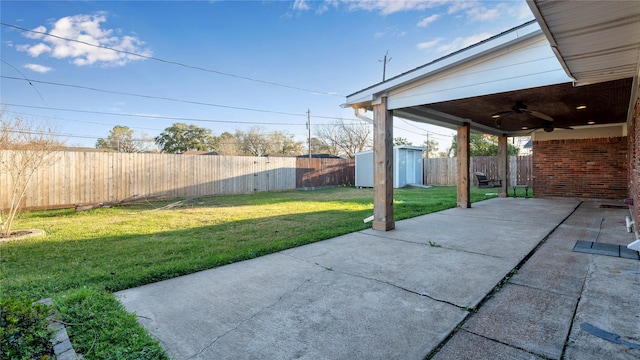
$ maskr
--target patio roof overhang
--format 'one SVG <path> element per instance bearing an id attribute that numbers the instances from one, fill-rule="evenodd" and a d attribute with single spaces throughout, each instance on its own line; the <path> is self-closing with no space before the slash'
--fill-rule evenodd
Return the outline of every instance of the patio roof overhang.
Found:
<path id="1" fill-rule="evenodd" d="M 640 68 L 640 1 L 568 2 L 527 0 L 537 19 L 479 43 L 348 96 L 344 106 L 369 110 L 384 97 L 394 116 L 454 129 L 467 122 L 472 131 L 504 136 L 517 136 L 529 134 L 533 129 L 551 126 L 556 128 L 623 123 L 627 122 L 638 95 Z M 492 115 L 510 110 L 518 102 L 522 102 L 531 109 L 554 118 L 552 123 L 526 113 L 509 115 L 498 121 Z"/>

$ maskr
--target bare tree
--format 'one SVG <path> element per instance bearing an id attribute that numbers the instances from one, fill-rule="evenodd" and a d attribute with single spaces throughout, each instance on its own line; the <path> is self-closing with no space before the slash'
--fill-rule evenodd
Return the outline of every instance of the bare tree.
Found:
<path id="1" fill-rule="evenodd" d="M 242 152 L 248 155 L 259 156 L 264 156 L 270 152 L 269 140 L 263 129 L 259 127 L 252 127 L 246 132 L 240 130 L 236 130 L 235 136 L 240 145 L 241 152 Z"/>
<path id="2" fill-rule="evenodd" d="M 315 137 L 311 137 L 311 153 L 314 154 L 327 154 L 334 155 L 336 154 L 331 154 L 331 149 L 321 140 Z"/>
<path id="3" fill-rule="evenodd" d="M 370 149 L 372 146 L 372 125 L 364 123 L 348 123 L 341 119 L 331 124 L 316 127 L 314 133 L 317 138 L 325 144 L 331 155 L 343 155 L 350 158 L 354 157 L 356 153 Z"/>
<path id="4" fill-rule="evenodd" d="M 62 143 L 58 141 L 53 130 L 45 125 L 39 125 L 28 121 L 19 116 L 9 119 L 5 117 L 4 111 L 0 111 L 0 171 L 8 176 L 10 180 L 8 184 L 2 184 L 2 192 L 9 193 L 8 197 L 0 196 L 0 236 L 7 237 L 11 235 L 14 221 L 21 207 L 28 188 L 36 172 L 41 168 L 49 165 L 56 161 L 56 153 L 62 148 Z"/>

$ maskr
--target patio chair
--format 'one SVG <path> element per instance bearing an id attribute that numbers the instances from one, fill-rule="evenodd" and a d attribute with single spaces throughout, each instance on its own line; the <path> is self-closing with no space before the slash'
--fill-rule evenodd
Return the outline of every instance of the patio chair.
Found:
<path id="1" fill-rule="evenodd" d="M 488 179 L 485 173 L 479 172 L 475 172 L 475 174 L 478 184 L 478 188 L 486 188 L 501 187 L 502 185 L 502 179 Z"/>

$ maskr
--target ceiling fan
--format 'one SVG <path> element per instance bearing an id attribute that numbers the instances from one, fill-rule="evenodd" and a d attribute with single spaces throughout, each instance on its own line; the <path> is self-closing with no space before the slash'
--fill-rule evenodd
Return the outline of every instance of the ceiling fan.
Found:
<path id="1" fill-rule="evenodd" d="M 516 104 L 512 107 L 510 111 L 506 111 L 497 113 L 492 115 L 492 118 L 499 119 L 508 116 L 512 114 L 527 114 L 551 122 L 555 120 L 548 115 L 540 112 L 528 109 L 527 105 L 525 105 L 523 101 L 516 101 Z"/>

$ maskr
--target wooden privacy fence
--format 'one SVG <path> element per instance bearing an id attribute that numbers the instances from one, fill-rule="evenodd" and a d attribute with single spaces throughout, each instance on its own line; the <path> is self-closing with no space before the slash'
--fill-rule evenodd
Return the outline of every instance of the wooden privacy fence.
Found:
<path id="1" fill-rule="evenodd" d="M 355 182 L 355 159 L 306 158 L 298 158 L 296 162 L 296 188 L 312 188 L 328 186 L 343 185 L 353 185 Z"/>
<path id="2" fill-rule="evenodd" d="M 39 169 L 27 190 L 24 202 L 25 208 L 42 208 L 72 206 L 76 204 L 105 202 L 125 199 L 134 196 L 143 196 L 169 198 L 188 197 L 215 194 L 246 193 L 256 191 L 271 191 L 295 188 L 295 159 L 281 158 L 267 158 L 157 154 L 120 153 L 116 152 L 76 152 L 64 151 L 55 154 L 56 160 L 53 164 Z M 0 177 L 0 205 L 7 203 L 9 191 L 12 187 L 10 174 L 2 173 Z M 0 161 L 8 156 L 8 152 L 0 152 Z"/>
<path id="3" fill-rule="evenodd" d="M 457 171 L 456 158 L 431 158 L 429 159 L 423 159 L 423 171 L 425 184 L 434 185 L 457 185 Z M 526 156 L 509 156 L 508 161 L 507 185 L 526 184 L 533 187 L 532 168 L 532 155 Z M 498 178 L 498 157 L 471 157 L 470 162 L 469 174 L 473 185 L 478 185 L 473 173 L 477 171 L 486 173 L 489 178 L 494 179 Z"/>
<path id="4" fill-rule="evenodd" d="M 297 159 L 293 157 L 266 157 L 162 154 L 107 152 L 85 152 L 64 151 L 53 154 L 55 161 L 37 171 L 27 190 L 23 205 L 25 209 L 72 207 L 78 204 L 89 204 L 122 200 L 135 196 L 157 197 L 165 199 L 214 195 L 291 190 L 297 188 L 353 184 L 355 175 L 354 160 L 332 159 Z M 11 176 L 6 172 L 0 172 L 0 207 L 7 207 L 13 187 Z M 0 151 L 0 162 L 5 162 L 12 157 L 11 151 Z"/>

